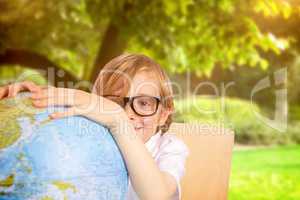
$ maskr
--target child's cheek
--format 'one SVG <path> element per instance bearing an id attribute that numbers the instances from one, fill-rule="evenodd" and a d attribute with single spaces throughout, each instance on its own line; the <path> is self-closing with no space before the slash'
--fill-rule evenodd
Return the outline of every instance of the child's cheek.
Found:
<path id="1" fill-rule="evenodd" d="M 149 117 L 148 118 L 144 118 L 143 121 L 143 123 L 144 129 L 151 130 L 156 130 L 156 129 L 158 125 L 157 120 L 153 119 L 155 118 Z"/>

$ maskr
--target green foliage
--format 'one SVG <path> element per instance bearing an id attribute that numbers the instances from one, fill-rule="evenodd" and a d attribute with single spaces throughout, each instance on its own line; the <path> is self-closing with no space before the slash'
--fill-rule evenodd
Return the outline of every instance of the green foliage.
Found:
<path id="1" fill-rule="evenodd" d="M 293 105 L 289 107 L 289 119 L 293 121 L 299 121 L 300 119 L 300 105 Z"/>
<path id="2" fill-rule="evenodd" d="M 254 18 L 255 15 L 262 15 L 266 17 L 283 17 L 287 19 L 294 13 L 299 11 L 297 6 L 293 7 L 288 1 L 266 0 L 182 0 L 178 1 L 158 0 L 151 1 L 141 0 L 114 0 L 110 1 L 96 0 L 57 0 L 47 1 L 33 0 L 29 1 L 17 0 L 5 0 L 0 2 L 0 52 L 9 47 L 14 48 L 23 48 L 40 53 L 82 79 L 90 71 L 93 66 L 97 52 L 103 41 L 105 31 L 110 23 L 115 24 L 129 52 L 140 52 L 150 55 L 162 63 L 165 68 L 174 73 L 182 73 L 188 69 L 193 71 L 198 75 L 209 75 L 216 64 L 228 68 L 238 65 L 259 66 L 264 69 L 268 67 L 268 62 L 262 55 L 260 50 L 273 52 L 278 54 L 290 46 L 287 38 L 279 38 L 271 33 L 263 33 Z"/>
<path id="3" fill-rule="evenodd" d="M 260 199 L 269 200 L 294 200 L 300 198 L 300 181 L 299 183 L 300 175 L 299 170 L 300 164 L 299 160 L 300 152 L 300 146 L 288 146 L 290 147 L 262 148 L 260 149 L 233 151 L 232 170 L 230 179 L 229 200 L 256 200 Z"/>
<path id="4" fill-rule="evenodd" d="M 289 94 L 288 92 L 289 98 L 289 102 L 294 105 L 297 104 L 299 105 L 300 99 L 300 86 L 299 88 L 300 80 L 300 55 L 297 53 L 295 53 L 295 58 L 289 66 L 288 69 L 288 88 Z M 297 114 L 292 111 L 292 115 Z M 300 119 L 300 116 L 297 118 Z"/>
<path id="5" fill-rule="evenodd" d="M 8 84 L 12 82 L 29 81 L 31 81 L 35 83 L 40 85 L 44 85 L 47 84 L 45 77 L 33 70 L 29 69 L 23 68 L 20 66 L 8 66 L 0 68 L 0 86 Z M 18 77 L 18 79 L 15 78 Z"/>
<path id="6" fill-rule="evenodd" d="M 289 47 L 288 39 L 278 38 L 271 33 L 263 33 L 257 25 L 255 21 L 252 17 L 255 13 L 262 13 L 269 12 L 268 16 L 290 16 L 292 9 L 288 3 L 284 3 L 284 7 L 280 1 L 271 1 L 268 3 L 261 3 L 270 1 L 255 0 L 248 1 L 230 0 L 213 1 L 215 0 L 197 1 L 183 0 L 178 3 L 174 1 L 154 1 L 148 4 L 148 8 L 140 16 L 139 21 L 136 27 L 141 27 L 144 23 L 146 26 L 138 30 L 130 42 L 129 47 L 129 51 L 141 51 L 147 53 L 161 61 L 169 71 L 179 73 L 183 72 L 187 69 L 195 71 L 197 75 L 209 75 L 216 64 L 223 66 L 225 68 L 231 68 L 235 65 L 248 65 L 253 67 L 259 66 L 265 70 L 268 66 L 268 61 L 262 57 L 259 49 L 266 51 L 271 51 L 277 54 Z M 132 20 L 129 24 L 136 23 L 132 13 Z M 139 3 L 134 1 L 134 6 L 139 7 Z"/>
<path id="7" fill-rule="evenodd" d="M 269 0 L 267 1 L 257 1 L 257 2 L 254 8 L 255 12 L 262 13 L 266 16 L 271 17 L 275 17 L 278 15 L 283 15 L 284 18 L 286 18 L 290 17 L 293 11 L 292 6 L 288 1 Z"/>
<path id="8" fill-rule="evenodd" d="M 46 56 L 50 60 L 79 77 L 82 77 L 84 71 L 92 66 L 98 46 L 99 37 L 101 36 L 101 30 L 95 28 L 94 25 L 101 25 L 101 23 L 94 24 L 86 7 L 86 1 L 82 0 L 77 1 L 69 0 L 60 1 L 58 0 L 46 1 L 32 0 L 34 1 L 12 0 L 0 2 L 0 52 L 4 51 L 7 48 L 27 49 Z"/>
<path id="9" fill-rule="evenodd" d="M 180 122 L 198 122 L 214 124 L 219 126 L 228 128 L 234 130 L 235 134 L 235 142 L 243 144 L 262 144 L 266 145 L 275 144 L 288 144 L 299 143 L 300 135 L 298 132 L 300 124 L 298 121 L 293 124 L 289 124 L 287 131 L 282 133 L 264 124 L 260 119 L 256 117 L 255 113 L 266 115 L 256 104 L 252 104 L 248 101 L 233 98 L 213 99 L 201 96 L 198 97 L 192 97 L 185 99 L 175 101 L 176 112 L 175 117 L 175 121 Z"/>

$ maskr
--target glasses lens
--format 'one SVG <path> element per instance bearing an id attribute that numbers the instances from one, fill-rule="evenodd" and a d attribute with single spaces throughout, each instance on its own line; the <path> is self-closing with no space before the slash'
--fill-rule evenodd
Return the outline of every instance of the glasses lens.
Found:
<path id="1" fill-rule="evenodd" d="M 133 106 L 136 112 L 141 115 L 150 115 L 155 113 L 157 109 L 158 103 L 157 99 L 153 97 L 135 97 L 133 101 Z"/>

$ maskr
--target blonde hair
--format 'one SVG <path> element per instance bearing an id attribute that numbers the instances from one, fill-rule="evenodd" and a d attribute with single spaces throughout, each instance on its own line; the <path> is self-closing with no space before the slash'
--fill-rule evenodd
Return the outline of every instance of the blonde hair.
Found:
<path id="1" fill-rule="evenodd" d="M 114 58 L 106 64 L 99 74 L 94 84 L 93 92 L 101 96 L 106 95 L 110 95 L 118 93 L 119 96 L 126 96 L 130 88 L 130 82 L 137 73 L 143 71 L 148 71 L 153 73 L 157 79 L 159 83 L 160 96 L 162 99 L 162 105 L 167 109 L 171 111 L 170 115 L 163 126 L 157 128 L 157 132 L 160 129 L 163 134 L 168 130 L 172 122 L 172 113 L 174 109 L 173 94 L 172 88 L 169 79 L 167 75 L 160 65 L 150 58 L 144 55 L 138 54 L 123 54 Z"/>

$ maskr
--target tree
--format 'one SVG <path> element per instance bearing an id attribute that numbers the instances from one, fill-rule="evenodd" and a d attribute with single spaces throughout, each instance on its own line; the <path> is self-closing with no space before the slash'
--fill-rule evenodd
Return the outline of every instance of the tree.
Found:
<path id="1" fill-rule="evenodd" d="M 0 50 L 4 51 L 9 48 L 21 47 L 26 50 L 36 52 L 47 57 L 58 66 L 79 78 L 93 81 L 105 63 L 113 57 L 125 51 L 134 52 L 142 52 L 154 58 L 171 73 L 181 73 L 187 70 L 194 71 L 198 76 L 209 75 L 215 66 L 221 66 L 225 68 L 233 68 L 237 65 L 267 68 L 269 63 L 263 56 L 263 52 L 271 52 L 278 54 L 290 47 L 288 35 L 281 39 L 269 31 L 263 32 L 259 24 L 258 16 L 262 18 L 277 17 L 288 21 L 292 15 L 298 12 L 299 8 L 292 0 L 251 0 L 247 1 L 241 0 L 182 0 L 178 1 L 158 0 L 149 1 L 143 0 L 115 0 L 111 1 L 91 0 L 37 1 L 5 0 L 0 3 L 1 12 L 0 17 Z"/>
<path id="2" fill-rule="evenodd" d="M 59 82 L 63 84 L 65 86 L 67 86 L 69 81 L 74 81 L 78 80 L 77 77 L 73 76 L 72 74 L 67 72 L 63 70 L 54 63 L 52 62 L 46 57 L 37 53 L 19 49 L 17 50 L 11 49 L 7 49 L 4 54 L 0 54 L 0 63 L 4 65 L 4 64 L 9 65 L 20 65 L 26 67 L 27 67 L 38 70 L 50 68 L 54 69 L 52 70 L 43 70 L 44 74 L 45 77 L 49 77 L 51 75 L 48 73 L 53 73 L 55 75 L 55 82 Z M 63 76 L 57 76 L 62 70 L 64 72 Z"/>

